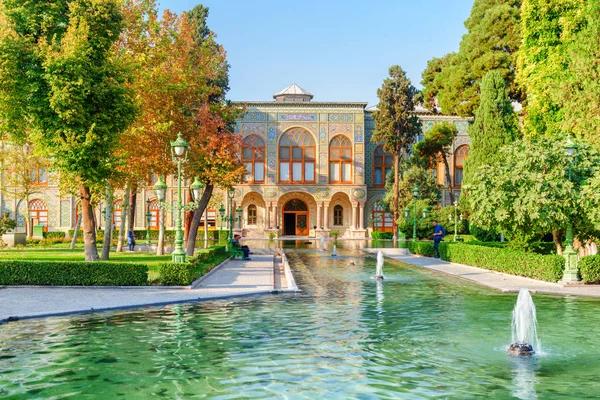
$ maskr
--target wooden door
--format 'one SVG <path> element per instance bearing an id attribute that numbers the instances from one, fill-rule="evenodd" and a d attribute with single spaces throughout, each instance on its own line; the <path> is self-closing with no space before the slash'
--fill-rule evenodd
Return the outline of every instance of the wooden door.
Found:
<path id="1" fill-rule="evenodd" d="M 296 215 L 296 235 L 299 236 L 308 236 L 309 234 L 309 223 L 308 212 L 297 212 Z"/>

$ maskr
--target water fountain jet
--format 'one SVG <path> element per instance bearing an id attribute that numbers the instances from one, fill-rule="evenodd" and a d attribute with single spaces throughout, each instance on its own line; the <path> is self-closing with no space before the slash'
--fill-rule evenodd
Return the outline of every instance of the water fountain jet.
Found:
<path id="1" fill-rule="evenodd" d="M 536 347 L 539 351 L 539 341 L 537 335 L 537 322 L 535 305 L 528 290 L 522 287 L 519 293 L 516 304 L 513 310 L 512 319 L 512 343 L 508 349 L 508 354 L 519 356 L 530 356 L 534 354 Z"/>
<path id="2" fill-rule="evenodd" d="M 335 243 L 333 246 L 332 257 L 336 257 L 337 255 L 337 249 Z"/>
<path id="3" fill-rule="evenodd" d="M 375 280 L 382 280 L 384 279 L 383 270 L 384 259 L 382 251 L 378 251 L 377 256 L 376 273 L 374 277 Z"/>
<path id="4" fill-rule="evenodd" d="M 323 236 L 321 236 L 320 241 L 320 250 L 321 252 L 324 251 L 324 246 L 325 240 Z"/>

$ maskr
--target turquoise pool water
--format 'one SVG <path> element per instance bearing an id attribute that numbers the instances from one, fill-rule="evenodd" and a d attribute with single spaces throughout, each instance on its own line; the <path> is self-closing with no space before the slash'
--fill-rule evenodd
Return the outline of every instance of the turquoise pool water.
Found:
<path id="1" fill-rule="evenodd" d="M 538 330 L 544 354 L 528 359 L 518 359 L 505 354 L 510 340 L 510 318 L 517 294 L 502 294 L 386 259 L 384 284 L 374 282 L 375 256 L 364 256 L 354 250 L 343 250 L 338 260 L 313 250 L 289 250 L 288 254 L 302 295 L 280 295 L 126 311 L 24 321 L 0 326 L 0 399 L 56 399 L 60 398 L 117 399 L 179 398 L 244 399 L 384 399 L 469 398 L 579 399 L 600 397 L 600 301 L 570 297 L 533 296 L 538 312 Z"/>

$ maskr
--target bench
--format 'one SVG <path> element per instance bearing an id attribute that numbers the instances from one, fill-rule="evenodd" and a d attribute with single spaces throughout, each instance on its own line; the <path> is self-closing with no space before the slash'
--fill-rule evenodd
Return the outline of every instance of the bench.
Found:
<path id="1" fill-rule="evenodd" d="M 228 243 L 228 248 L 230 249 L 231 255 L 231 259 L 234 259 L 238 257 L 239 256 L 243 261 L 244 257 L 244 253 L 241 249 L 241 248 L 234 247 L 232 242 L 231 239 Z"/>

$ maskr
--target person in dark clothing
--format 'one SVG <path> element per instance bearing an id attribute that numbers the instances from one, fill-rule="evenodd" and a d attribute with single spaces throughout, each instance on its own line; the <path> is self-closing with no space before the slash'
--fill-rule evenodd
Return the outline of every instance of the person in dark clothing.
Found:
<path id="1" fill-rule="evenodd" d="M 129 248 L 130 251 L 134 251 L 135 245 L 135 240 L 134 236 L 133 231 L 129 231 L 128 234 L 128 238 L 127 240 Z"/>
<path id="2" fill-rule="evenodd" d="M 438 222 L 437 221 L 433 221 L 434 232 L 433 235 L 435 254 L 435 258 L 440 258 L 439 248 L 439 244 L 442 240 L 446 233 L 446 232 L 442 225 L 438 224 Z"/>
<path id="3" fill-rule="evenodd" d="M 232 243 L 233 247 L 239 248 L 243 253 L 244 255 L 244 260 L 251 260 L 249 257 L 250 251 L 249 247 L 245 245 L 242 246 L 239 241 L 241 239 L 241 235 L 237 234 L 235 234 Z"/>

